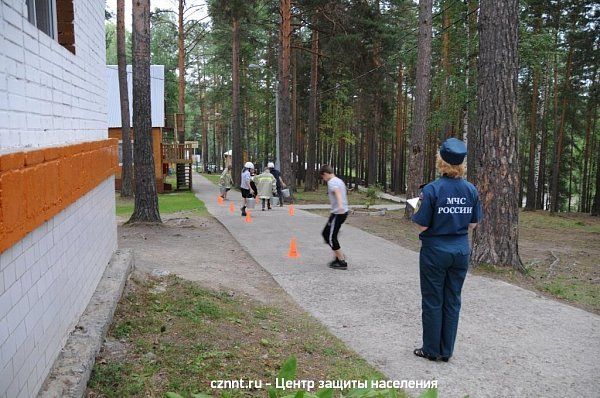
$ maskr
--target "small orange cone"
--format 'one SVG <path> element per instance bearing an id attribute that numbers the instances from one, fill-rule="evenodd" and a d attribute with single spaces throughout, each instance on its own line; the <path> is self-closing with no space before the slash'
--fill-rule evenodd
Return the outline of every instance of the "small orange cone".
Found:
<path id="1" fill-rule="evenodd" d="M 233 214 L 234 212 L 235 214 L 235 210 L 234 203 L 230 203 L 229 210 L 229 212 Z"/>
<path id="2" fill-rule="evenodd" d="M 223 198 L 222 196 L 218 196 L 217 201 L 219 205 L 223 205 Z"/>
<path id="3" fill-rule="evenodd" d="M 289 250 L 287 257 L 290 258 L 299 258 L 300 256 L 297 249 L 296 239 L 294 236 L 291 240 Z"/>
<path id="4" fill-rule="evenodd" d="M 247 223 L 252 223 L 253 221 L 251 217 L 251 215 L 250 211 L 246 210 L 246 214 L 245 221 Z"/>
<path id="5" fill-rule="evenodd" d="M 289 214 L 290 216 L 294 216 L 295 214 L 295 212 L 293 204 L 290 204 L 289 209 Z"/>

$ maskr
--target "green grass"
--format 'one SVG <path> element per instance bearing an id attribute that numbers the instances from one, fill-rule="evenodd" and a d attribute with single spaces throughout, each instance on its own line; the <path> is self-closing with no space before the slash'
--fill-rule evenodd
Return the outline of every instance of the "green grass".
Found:
<path id="1" fill-rule="evenodd" d="M 215 173 L 209 174 L 205 173 L 201 173 L 202 176 L 206 178 L 218 186 L 220 178 L 220 173 Z"/>
<path id="2" fill-rule="evenodd" d="M 558 229 L 594 233 L 600 233 L 600 223 L 592 222 L 596 220 L 589 218 L 589 215 L 577 213 L 561 213 L 553 215 L 548 212 L 540 211 L 533 212 L 521 211 L 519 214 L 519 218 L 520 226 L 530 228 Z"/>
<path id="3" fill-rule="evenodd" d="M 228 391 L 210 390 L 210 380 L 246 378 L 273 382 L 283 362 L 292 355 L 298 359 L 298 378 L 318 380 L 345 379 L 383 379 L 384 376 L 328 332 L 325 327 L 306 314 L 283 306 L 269 306 L 244 297 L 231 297 L 224 292 L 205 289 L 196 284 L 173 276 L 160 279 L 147 279 L 143 281 L 133 278 L 128 283 L 128 293 L 121 299 L 108 334 L 109 339 L 122 342 L 125 352 L 113 357 L 105 352 L 103 357 L 96 360 L 88 386 L 89 396 L 123 397 L 163 397 L 167 391 L 175 391 L 188 398 L 191 393 L 204 392 L 216 397 L 227 395 L 231 397 L 266 397 L 266 391 L 234 390 Z M 157 293 L 154 287 L 160 282 L 166 291 Z"/>
<path id="4" fill-rule="evenodd" d="M 187 191 L 185 192 L 166 193 L 158 195 L 159 210 L 161 214 L 166 214 L 175 213 L 181 211 L 193 211 L 195 214 L 203 216 L 208 214 L 204 203 L 197 198 L 192 192 Z M 133 213 L 134 205 L 134 200 L 121 198 L 117 193 L 116 200 L 116 213 L 118 216 L 127 217 Z"/>
<path id="5" fill-rule="evenodd" d="M 316 191 L 305 192 L 301 186 L 298 191 L 293 194 L 295 203 L 300 204 L 328 204 L 329 201 L 326 187 L 320 185 Z M 366 192 L 360 192 L 349 190 L 347 195 L 349 205 L 365 205 L 369 200 L 371 205 L 380 204 L 392 204 L 393 202 L 381 199 L 369 199 Z"/>
<path id="6" fill-rule="evenodd" d="M 547 282 L 538 284 L 538 288 L 548 292 L 554 296 L 573 302 L 579 303 L 594 308 L 600 308 L 600 290 L 597 285 L 582 282 L 575 279 L 561 276 Z"/>

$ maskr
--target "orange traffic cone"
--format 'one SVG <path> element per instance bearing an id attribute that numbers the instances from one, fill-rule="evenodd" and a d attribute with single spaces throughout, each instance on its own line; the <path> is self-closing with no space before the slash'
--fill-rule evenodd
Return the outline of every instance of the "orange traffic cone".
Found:
<path id="1" fill-rule="evenodd" d="M 290 204 L 289 209 L 289 214 L 290 216 L 294 216 L 295 214 L 295 212 L 293 204 Z"/>
<path id="2" fill-rule="evenodd" d="M 217 201 L 219 205 L 223 205 L 223 198 L 222 196 L 218 196 Z"/>
<path id="3" fill-rule="evenodd" d="M 233 201 L 231 204 L 230 202 L 229 211 L 229 212 L 233 214 L 234 212 L 235 214 L 235 209 Z"/>
<path id="4" fill-rule="evenodd" d="M 251 214 L 249 210 L 246 210 L 246 214 L 245 221 L 247 223 L 252 223 L 253 221 L 251 217 Z"/>
<path id="5" fill-rule="evenodd" d="M 294 236 L 291 240 L 289 250 L 287 257 L 290 258 L 298 258 L 301 256 L 300 255 L 297 249 L 296 239 Z"/>

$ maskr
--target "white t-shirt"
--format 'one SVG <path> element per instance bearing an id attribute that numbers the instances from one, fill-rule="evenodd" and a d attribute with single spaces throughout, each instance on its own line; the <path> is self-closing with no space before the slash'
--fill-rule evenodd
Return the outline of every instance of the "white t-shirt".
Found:
<path id="1" fill-rule="evenodd" d="M 337 198 L 335 194 L 335 189 L 339 190 L 341 195 L 342 201 L 341 206 L 344 212 L 348 212 L 347 190 L 345 184 L 341 179 L 337 177 L 333 177 L 327 182 L 328 190 L 328 195 L 330 200 L 331 206 L 331 212 L 336 213 L 340 205 L 337 201 Z"/>
<path id="2" fill-rule="evenodd" d="M 240 188 L 250 190 L 251 188 L 250 184 L 251 178 L 251 176 L 249 170 L 245 170 L 244 172 L 243 170 L 241 177 L 241 181 Z"/>

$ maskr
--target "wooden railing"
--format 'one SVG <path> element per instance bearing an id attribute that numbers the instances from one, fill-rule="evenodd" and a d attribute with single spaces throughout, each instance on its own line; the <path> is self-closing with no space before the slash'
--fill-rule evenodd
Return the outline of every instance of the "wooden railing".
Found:
<path id="1" fill-rule="evenodd" d="M 178 144 L 167 144 L 163 143 L 162 148 L 162 155 L 163 163 L 193 163 L 194 156 L 194 148 L 188 145 Z"/>

